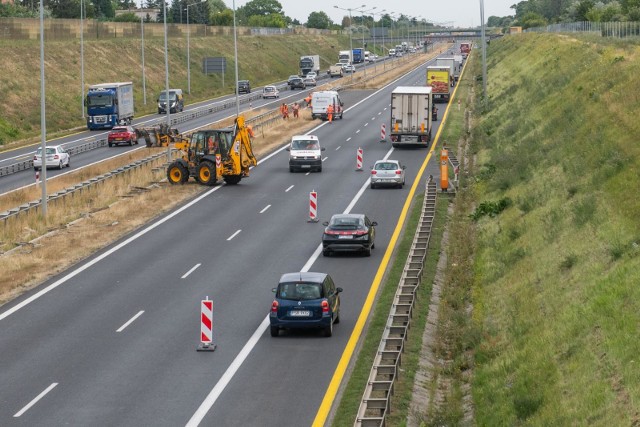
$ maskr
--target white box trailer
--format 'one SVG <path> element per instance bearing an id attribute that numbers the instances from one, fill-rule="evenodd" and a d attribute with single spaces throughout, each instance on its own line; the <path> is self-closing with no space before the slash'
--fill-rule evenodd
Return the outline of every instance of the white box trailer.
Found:
<path id="1" fill-rule="evenodd" d="M 401 86 L 394 89 L 391 95 L 391 123 L 389 135 L 394 148 L 403 145 L 407 145 L 427 147 L 431 140 L 432 122 L 432 88 L 420 86 Z"/>

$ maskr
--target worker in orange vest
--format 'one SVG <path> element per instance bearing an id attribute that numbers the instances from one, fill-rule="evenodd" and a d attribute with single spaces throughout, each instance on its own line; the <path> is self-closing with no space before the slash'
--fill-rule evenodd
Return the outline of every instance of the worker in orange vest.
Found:
<path id="1" fill-rule="evenodd" d="M 283 119 L 288 119 L 289 114 L 288 111 L 288 107 L 286 103 L 283 103 L 280 109 Z"/>
<path id="2" fill-rule="evenodd" d="M 309 92 L 309 95 L 304 99 L 306 103 L 308 108 L 311 108 L 312 96 L 311 92 Z"/>
<path id="3" fill-rule="evenodd" d="M 327 116 L 329 123 L 332 123 L 332 119 L 334 111 L 334 108 L 332 104 L 330 104 L 327 108 Z"/>

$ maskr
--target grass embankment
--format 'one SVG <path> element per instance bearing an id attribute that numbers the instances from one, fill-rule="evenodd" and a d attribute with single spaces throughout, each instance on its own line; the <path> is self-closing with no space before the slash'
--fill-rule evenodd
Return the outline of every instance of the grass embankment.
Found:
<path id="1" fill-rule="evenodd" d="M 209 188 L 201 186 L 192 181 L 185 186 L 170 186 L 160 183 L 165 177 L 164 167 L 155 172 L 149 168 L 142 168 L 134 172 L 118 177 L 88 191 L 77 193 L 63 202 L 51 203 L 48 209 L 48 219 L 46 225 L 39 214 L 21 215 L 2 224 L 0 251 L 15 250 L 10 253 L 2 253 L 0 257 L 0 270 L 6 273 L 0 276 L 0 304 L 29 289 L 136 229 L 153 219 Z M 307 131 L 320 123 L 310 118 L 310 110 L 302 109 L 299 120 L 279 121 L 268 127 L 259 129 L 252 141 L 257 158 L 286 143 L 292 135 Z M 101 174 L 153 152 L 163 151 L 167 148 L 145 149 L 125 154 L 119 158 L 49 180 L 47 192 L 51 193 Z M 39 198 L 41 194 L 33 186 L 0 197 L 0 210 L 8 209 Z M 390 81 L 427 60 L 425 55 L 417 55 L 410 60 L 405 61 L 384 76 Z M 264 112 L 262 109 L 246 113 L 246 118 Z M 362 79 L 362 75 L 358 73 L 354 80 Z M 339 85 L 341 79 L 333 81 Z"/>
<path id="2" fill-rule="evenodd" d="M 640 120 L 640 50 L 636 42 L 572 35 L 526 34 L 491 42 L 488 58 L 488 103 L 475 105 L 478 112 L 471 139 L 479 162 L 471 192 L 475 200 L 475 233 L 469 237 L 477 243 L 472 281 L 465 283 L 473 308 L 472 328 L 480 332 L 480 340 L 470 340 L 475 356 L 473 392 L 477 425 L 636 425 L 640 420 L 640 383 L 638 327 L 640 320 L 640 200 L 637 193 L 640 186 Z M 459 235 L 455 244 L 463 245 L 468 237 Z M 477 65 L 473 73 L 482 74 Z"/>

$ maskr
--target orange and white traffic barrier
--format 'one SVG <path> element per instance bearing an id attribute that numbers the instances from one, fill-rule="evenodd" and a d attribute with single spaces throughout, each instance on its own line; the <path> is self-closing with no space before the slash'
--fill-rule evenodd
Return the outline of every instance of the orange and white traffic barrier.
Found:
<path id="1" fill-rule="evenodd" d="M 213 342 L 213 335 L 212 331 L 213 321 L 212 317 L 213 313 L 213 302 L 207 298 L 201 301 L 201 332 L 200 343 L 196 351 L 215 351 L 216 346 Z"/>
<path id="2" fill-rule="evenodd" d="M 359 147 L 357 150 L 356 163 L 356 171 L 362 171 L 363 157 L 363 149 Z"/>
<path id="3" fill-rule="evenodd" d="M 385 124 L 382 124 L 381 127 L 381 137 L 380 142 L 385 142 L 386 140 L 386 128 Z"/>
<path id="4" fill-rule="evenodd" d="M 35 182 L 36 186 L 38 186 L 40 182 L 40 172 L 41 171 L 37 170 L 35 172 Z"/>
<path id="5" fill-rule="evenodd" d="M 309 217 L 308 222 L 317 222 L 318 220 L 317 215 L 318 205 L 317 192 L 314 191 L 316 190 L 312 190 L 309 194 Z"/>
<path id="6" fill-rule="evenodd" d="M 448 189 L 448 150 L 444 147 L 441 152 L 440 160 L 441 160 L 440 170 L 441 180 L 440 178 L 441 187 L 441 191 L 446 192 Z"/>

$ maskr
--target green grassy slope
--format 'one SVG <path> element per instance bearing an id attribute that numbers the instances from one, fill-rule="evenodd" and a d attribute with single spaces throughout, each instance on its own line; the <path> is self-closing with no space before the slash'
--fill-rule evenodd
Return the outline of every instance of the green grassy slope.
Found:
<path id="1" fill-rule="evenodd" d="M 116 81 L 133 81 L 137 116 L 156 111 L 154 102 L 158 94 L 165 86 L 164 40 L 160 38 L 145 38 L 145 68 L 147 95 L 147 104 L 143 105 L 141 42 L 135 39 L 89 40 L 84 43 L 84 85 Z M 4 99 L 0 106 L 0 145 L 40 135 L 40 58 L 39 41 L 16 41 L 0 40 L 0 85 Z M 249 79 L 253 87 L 285 78 L 297 72 L 300 55 L 320 54 L 323 71 L 336 61 L 338 49 L 348 45 L 348 38 L 344 36 L 302 35 L 283 35 L 279 36 L 244 36 L 238 38 L 239 79 Z M 232 92 L 234 83 L 233 48 L 233 35 L 210 37 L 191 37 L 190 42 L 191 94 L 187 94 L 187 39 L 170 38 L 168 42 L 170 86 L 184 89 L 186 103 L 193 102 Z M 84 126 L 82 117 L 80 41 L 49 42 L 45 41 L 46 122 L 48 136 L 63 130 Z M 225 56 L 227 60 L 227 72 L 223 89 L 221 75 L 203 75 L 202 70 L 202 57 Z"/>
<path id="2" fill-rule="evenodd" d="M 474 322 L 483 335 L 477 347 L 473 391 L 477 425 L 636 425 L 640 420 L 640 197 L 640 49 L 637 43 L 591 37 L 536 34 L 512 36 L 491 43 L 488 56 L 488 103 L 484 108 L 478 103 L 473 139 L 479 167 L 474 188 L 477 203 L 505 201 L 506 209 L 494 216 L 484 215 L 477 221 L 478 245 L 473 288 Z M 477 61 L 473 73 L 482 74 Z"/>

